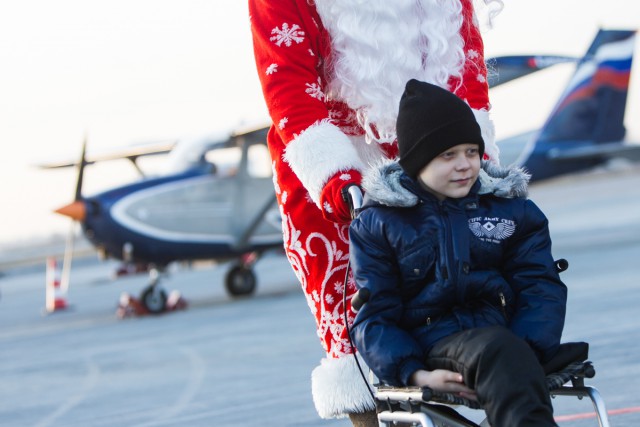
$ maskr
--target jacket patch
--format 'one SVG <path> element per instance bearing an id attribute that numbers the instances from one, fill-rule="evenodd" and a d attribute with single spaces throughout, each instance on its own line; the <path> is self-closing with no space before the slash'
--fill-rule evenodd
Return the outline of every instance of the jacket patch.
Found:
<path id="1" fill-rule="evenodd" d="M 511 220 L 494 217 L 475 217 L 468 220 L 469 228 L 474 235 L 484 242 L 497 243 L 510 237 L 515 232 L 516 226 L 515 222 Z"/>

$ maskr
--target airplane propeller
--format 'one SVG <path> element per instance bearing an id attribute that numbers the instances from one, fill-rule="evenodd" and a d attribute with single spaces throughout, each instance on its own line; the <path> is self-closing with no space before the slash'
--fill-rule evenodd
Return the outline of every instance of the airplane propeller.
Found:
<path id="1" fill-rule="evenodd" d="M 87 136 L 85 135 L 83 142 L 80 160 L 78 161 L 76 184 L 74 198 L 73 202 L 60 208 L 55 210 L 54 212 L 70 217 L 71 221 L 70 229 L 66 239 L 62 270 L 61 275 L 61 288 L 63 292 L 67 292 L 69 287 L 70 275 L 76 231 L 78 222 L 84 221 L 86 214 L 86 207 L 82 197 L 82 190 L 84 170 L 87 163 L 86 158 Z"/>
<path id="2" fill-rule="evenodd" d="M 90 164 L 86 157 L 87 139 L 86 134 L 82 146 L 81 155 L 77 165 L 77 174 L 74 200 L 70 203 L 62 207 L 55 210 L 54 212 L 71 218 L 71 227 L 65 245 L 65 250 L 61 278 L 61 286 L 65 292 L 68 288 L 76 231 L 78 223 L 83 223 L 87 217 L 87 204 L 82 195 L 83 182 L 85 167 Z M 143 291 L 141 295 L 141 300 L 146 309 L 153 313 L 159 313 L 165 309 L 167 298 L 166 292 L 158 285 L 160 271 L 159 267 L 151 266 L 149 270 L 151 282 Z M 124 251 L 125 261 L 127 256 Z"/>

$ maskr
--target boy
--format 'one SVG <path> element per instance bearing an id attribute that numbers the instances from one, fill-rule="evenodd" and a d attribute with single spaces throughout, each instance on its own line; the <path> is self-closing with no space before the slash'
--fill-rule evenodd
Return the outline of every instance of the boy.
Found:
<path id="1" fill-rule="evenodd" d="M 356 317 L 352 330 L 356 347 L 365 361 L 382 382 L 392 385 L 427 386 L 437 391 L 457 393 L 482 405 L 492 426 L 556 426 L 541 364 L 553 357 L 559 346 L 566 309 L 566 288 L 555 269 L 546 217 L 533 203 L 525 198 L 528 176 L 518 169 L 502 170 L 492 178 L 480 172 L 484 146 L 479 127 L 468 105 L 443 88 L 411 79 L 401 99 L 397 127 L 400 160 L 396 163 L 388 162 L 364 177 L 365 202 L 363 209 L 350 228 L 350 253 L 354 277 L 359 288 L 368 287 L 371 296 Z"/>

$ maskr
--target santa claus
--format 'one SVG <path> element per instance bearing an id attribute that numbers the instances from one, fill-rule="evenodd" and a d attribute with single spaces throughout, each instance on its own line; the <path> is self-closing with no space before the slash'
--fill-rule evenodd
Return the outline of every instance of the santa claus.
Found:
<path id="1" fill-rule="evenodd" d="M 312 373 L 313 398 L 319 414 L 325 418 L 369 411 L 374 408 L 372 399 L 355 363 L 354 354 L 344 323 L 343 296 L 348 257 L 348 224 L 351 216 L 341 193 L 347 185 L 360 183 L 361 173 L 380 158 L 397 155 L 395 125 L 399 102 L 407 81 L 413 78 L 448 88 L 471 106 L 481 127 L 488 159 L 497 162 L 498 156 L 489 109 L 487 70 L 484 62 L 483 45 L 473 0 L 249 0 L 256 65 L 272 123 L 268 138 L 274 173 L 274 183 L 282 218 L 285 250 L 294 272 L 299 280 L 317 324 L 317 332 L 327 356 Z M 353 321 L 349 303 L 356 289 L 350 280 L 346 287 L 348 322 Z M 497 3 L 497 9 L 502 7 L 501 0 L 485 0 L 482 4 Z"/>

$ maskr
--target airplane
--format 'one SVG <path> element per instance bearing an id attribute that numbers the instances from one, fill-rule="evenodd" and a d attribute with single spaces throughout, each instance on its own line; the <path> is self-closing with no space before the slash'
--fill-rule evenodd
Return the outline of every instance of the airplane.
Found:
<path id="1" fill-rule="evenodd" d="M 233 260 L 225 278 L 226 291 L 232 296 L 245 296 L 255 292 L 256 280 L 252 267 L 264 252 L 282 247 L 280 217 L 272 181 L 271 162 L 266 144 L 267 127 L 223 134 L 215 138 L 158 143 L 151 147 L 136 147 L 113 154 L 88 158 L 85 141 L 80 162 L 40 165 L 46 168 L 78 166 L 75 202 L 56 211 L 81 223 L 84 234 L 103 257 L 120 259 L 130 266 L 150 267 L 151 281 L 142 291 L 141 302 L 151 313 L 163 311 L 168 297 L 159 284 L 159 275 L 171 262 L 209 259 Z M 576 73 L 542 130 L 498 143 L 501 150 L 528 147 L 518 163 L 530 172 L 534 181 L 590 167 L 595 163 L 593 148 L 598 148 L 598 155 L 612 154 L 612 147 L 630 153 L 636 148 L 613 141 L 624 135 L 623 119 L 635 32 L 600 30 L 584 58 L 548 55 L 530 55 L 508 56 L 489 59 L 489 84 L 492 88 L 557 64 L 577 62 Z M 88 197 L 81 193 L 84 168 L 89 164 L 117 158 L 129 159 L 143 176 L 141 180 Z M 166 153 L 173 167 L 171 172 L 158 177 L 147 177 L 137 163 L 141 157 Z"/>
<path id="2" fill-rule="evenodd" d="M 523 168 L 531 174 L 531 183 L 596 167 L 616 158 L 623 158 L 633 161 L 640 161 L 640 145 L 624 141 L 626 133 L 624 119 L 634 51 L 636 30 L 610 30 L 600 29 L 586 53 L 576 64 L 576 68 L 567 86 L 541 128 L 499 141 L 498 145 L 501 150 L 501 161 L 505 164 L 514 164 Z"/>
<path id="3" fill-rule="evenodd" d="M 267 127 L 262 127 L 211 138 L 185 140 L 178 143 L 156 144 L 153 149 L 130 149 L 123 153 L 87 159 L 85 139 L 80 162 L 40 165 L 45 168 L 57 168 L 78 165 L 78 172 L 74 202 L 55 211 L 80 223 L 85 236 L 96 248 L 102 258 L 116 258 L 135 266 L 150 266 L 151 280 L 140 296 L 141 302 L 149 312 L 156 313 L 163 311 L 167 300 L 166 292 L 158 286 L 160 274 L 173 261 L 234 260 L 226 275 L 225 283 L 228 293 L 235 297 L 249 295 L 255 291 L 256 279 L 252 267 L 264 252 L 282 247 L 282 231 L 272 178 L 272 166 L 266 143 Z M 128 158 L 142 174 L 137 162 L 139 157 L 168 153 L 174 171 L 157 177 L 146 176 L 141 180 L 91 196 L 82 195 L 82 182 L 86 165 L 107 159 Z"/>

